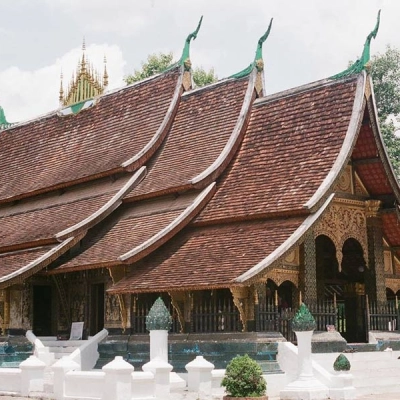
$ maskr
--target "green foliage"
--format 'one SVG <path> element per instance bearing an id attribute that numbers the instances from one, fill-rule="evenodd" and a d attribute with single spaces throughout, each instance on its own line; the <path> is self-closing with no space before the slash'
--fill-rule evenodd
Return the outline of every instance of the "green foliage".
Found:
<path id="1" fill-rule="evenodd" d="M 371 61 L 371 74 L 374 86 L 374 91 L 376 99 L 381 131 L 387 151 L 395 172 L 398 177 L 400 176 L 400 140 L 394 134 L 395 127 L 392 122 L 388 122 L 388 116 L 400 114 L 400 50 L 393 48 L 388 45 L 384 54 L 376 54 Z"/>
<path id="2" fill-rule="evenodd" d="M 124 78 L 126 84 L 131 84 L 152 76 L 162 72 L 166 70 L 174 64 L 172 51 L 171 53 L 166 53 L 152 54 L 148 56 L 147 61 L 142 63 L 142 68 L 139 70 L 134 70 L 134 73 L 129 75 Z M 192 72 L 193 80 L 196 86 L 201 87 L 216 81 L 217 77 L 214 72 L 214 68 L 207 71 L 202 68 L 195 68 Z"/>
<path id="3" fill-rule="evenodd" d="M 144 79 L 166 70 L 168 68 L 173 64 L 173 56 L 172 52 L 168 53 L 150 54 L 147 59 L 147 62 L 142 62 L 142 68 L 139 70 L 134 70 L 134 73 L 125 77 L 126 84 L 130 84 Z"/>
<path id="4" fill-rule="evenodd" d="M 229 396 L 236 397 L 260 397 L 265 395 L 266 389 L 266 382 L 262 375 L 262 370 L 258 364 L 246 354 L 247 355 L 234 357 L 227 366 L 225 375 L 221 383 L 221 385 L 225 387 Z"/>
<path id="5" fill-rule="evenodd" d="M 195 84 L 197 87 L 201 87 L 217 81 L 217 77 L 214 72 L 213 68 L 208 71 L 207 71 L 202 68 L 196 67 L 192 72 L 193 80 Z"/>
<path id="6" fill-rule="evenodd" d="M 400 50 L 392 48 L 388 45 L 385 53 L 376 55 L 371 59 L 372 64 L 371 73 L 374 85 L 374 91 L 377 103 L 378 113 L 381 121 L 385 121 L 388 116 L 392 114 L 396 115 L 400 113 Z"/>
<path id="7" fill-rule="evenodd" d="M 340 354 L 336 359 L 333 365 L 334 370 L 337 371 L 349 371 L 351 367 L 351 365 L 349 361 L 345 355 L 344 354 Z"/>

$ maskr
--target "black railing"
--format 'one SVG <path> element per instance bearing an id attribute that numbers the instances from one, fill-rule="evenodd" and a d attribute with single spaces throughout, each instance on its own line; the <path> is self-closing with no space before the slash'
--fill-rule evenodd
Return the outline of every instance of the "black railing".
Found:
<path id="1" fill-rule="evenodd" d="M 218 332 L 240 332 L 242 329 L 239 313 L 233 302 L 228 299 L 216 301 L 211 300 L 202 302 L 193 306 L 191 317 L 191 332 L 195 333 Z"/>
<path id="2" fill-rule="evenodd" d="M 264 302 L 261 302 L 255 306 L 256 330 L 259 331 L 272 331 L 279 332 L 289 341 L 294 341 L 296 340 L 294 332 L 292 330 L 291 323 L 292 319 L 296 313 L 297 309 L 278 307 L 272 300 L 268 299 Z M 316 322 L 317 326 L 316 330 L 326 330 L 331 326 L 337 327 L 337 308 L 335 302 L 326 301 L 308 304 L 307 305 Z"/>
<path id="3" fill-rule="evenodd" d="M 366 308 L 367 316 L 366 320 L 368 324 L 367 330 L 394 331 L 399 329 L 400 315 L 399 309 L 395 301 L 389 301 L 384 303 L 375 301 L 369 301 L 369 307 Z"/>

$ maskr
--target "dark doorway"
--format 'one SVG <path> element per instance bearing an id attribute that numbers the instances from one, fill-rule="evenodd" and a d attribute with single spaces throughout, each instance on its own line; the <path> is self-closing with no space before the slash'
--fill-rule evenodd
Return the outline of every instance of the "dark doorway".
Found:
<path id="1" fill-rule="evenodd" d="M 104 288 L 104 283 L 98 283 L 100 284 L 95 284 L 91 286 L 91 301 L 90 324 L 90 330 L 89 334 L 92 336 L 96 334 L 104 328 L 104 295 L 105 297 Z"/>
<path id="2" fill-rule="evenodd" d="M 364 342 L 367 340 L 366 333 L 365 308 L 365 287 L 364 278 L 366 266 L 361 245 L 357 240 L 351 238 L 346 240 L 343 246 L 342 275 L 345 283 L 344 288 L 344 293 L 346 328 L 346 334 L 343 335 L 348 342 Z"/>
<path id="3" fill-rule="evenodd" d="M 52 287 L 43 285 L 33 286 L 33 332 L 38 336 L 48 336 L 52 335 Z"/>

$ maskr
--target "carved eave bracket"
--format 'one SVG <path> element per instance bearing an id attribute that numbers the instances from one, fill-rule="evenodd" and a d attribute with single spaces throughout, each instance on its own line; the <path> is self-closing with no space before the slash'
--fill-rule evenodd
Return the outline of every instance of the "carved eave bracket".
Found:
<path id="1" fill-rule="evenodd" d="M 251 305 L 249 293 L 249 287 L 231 287 L 230 290 L 232 294 L 234 304 L 239 311 L 240 319 L 242 323 L 242 332 L 247 332 L 247 322 L 250 318 L 250 307 Z"/>
<path id="2" fill-rule="evenodd" d="M 128 325 L 128 315 L 127 308 L 125 302 L 124 295 L 122 294 L 116 294 L 119 304 L 120 308 L 120 312 L 122 324 L 123 331 L 125 331 Z M 108 268 L 110 276 L 112 280 L 113 284 L 115 284 L 119 281 L 125 277 L 126 273 L 125 266 L 115 266 L 117 267 Z"/>
<path id="3" fill-rule="evenodd" d="M 178 291 L 180 292 L 167 292 L 170 296 L 172 305 L 177 314 L 178 320 L 180 324 L 180 333 L 184 332 L 185 321 L 184 316 L 184 308 L 186 297 L 186 293 L 182 291 Z"/>

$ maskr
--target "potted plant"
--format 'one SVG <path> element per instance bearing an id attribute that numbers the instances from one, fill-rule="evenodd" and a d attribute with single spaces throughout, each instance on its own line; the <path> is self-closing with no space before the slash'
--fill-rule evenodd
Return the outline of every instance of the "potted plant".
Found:
<path id="1" fill-rule="evenodd" d="M 231 360 L 226 369 L 225 375 L 221 383 L 225 388 L 227 395 L 222 398 L 225 400 L 250 400 L 268 400 L 266 393 L 266 382 L 263 376 L 261 368 L 257 363 L 247 355 L 241 356 L 237 356 Z"/>

